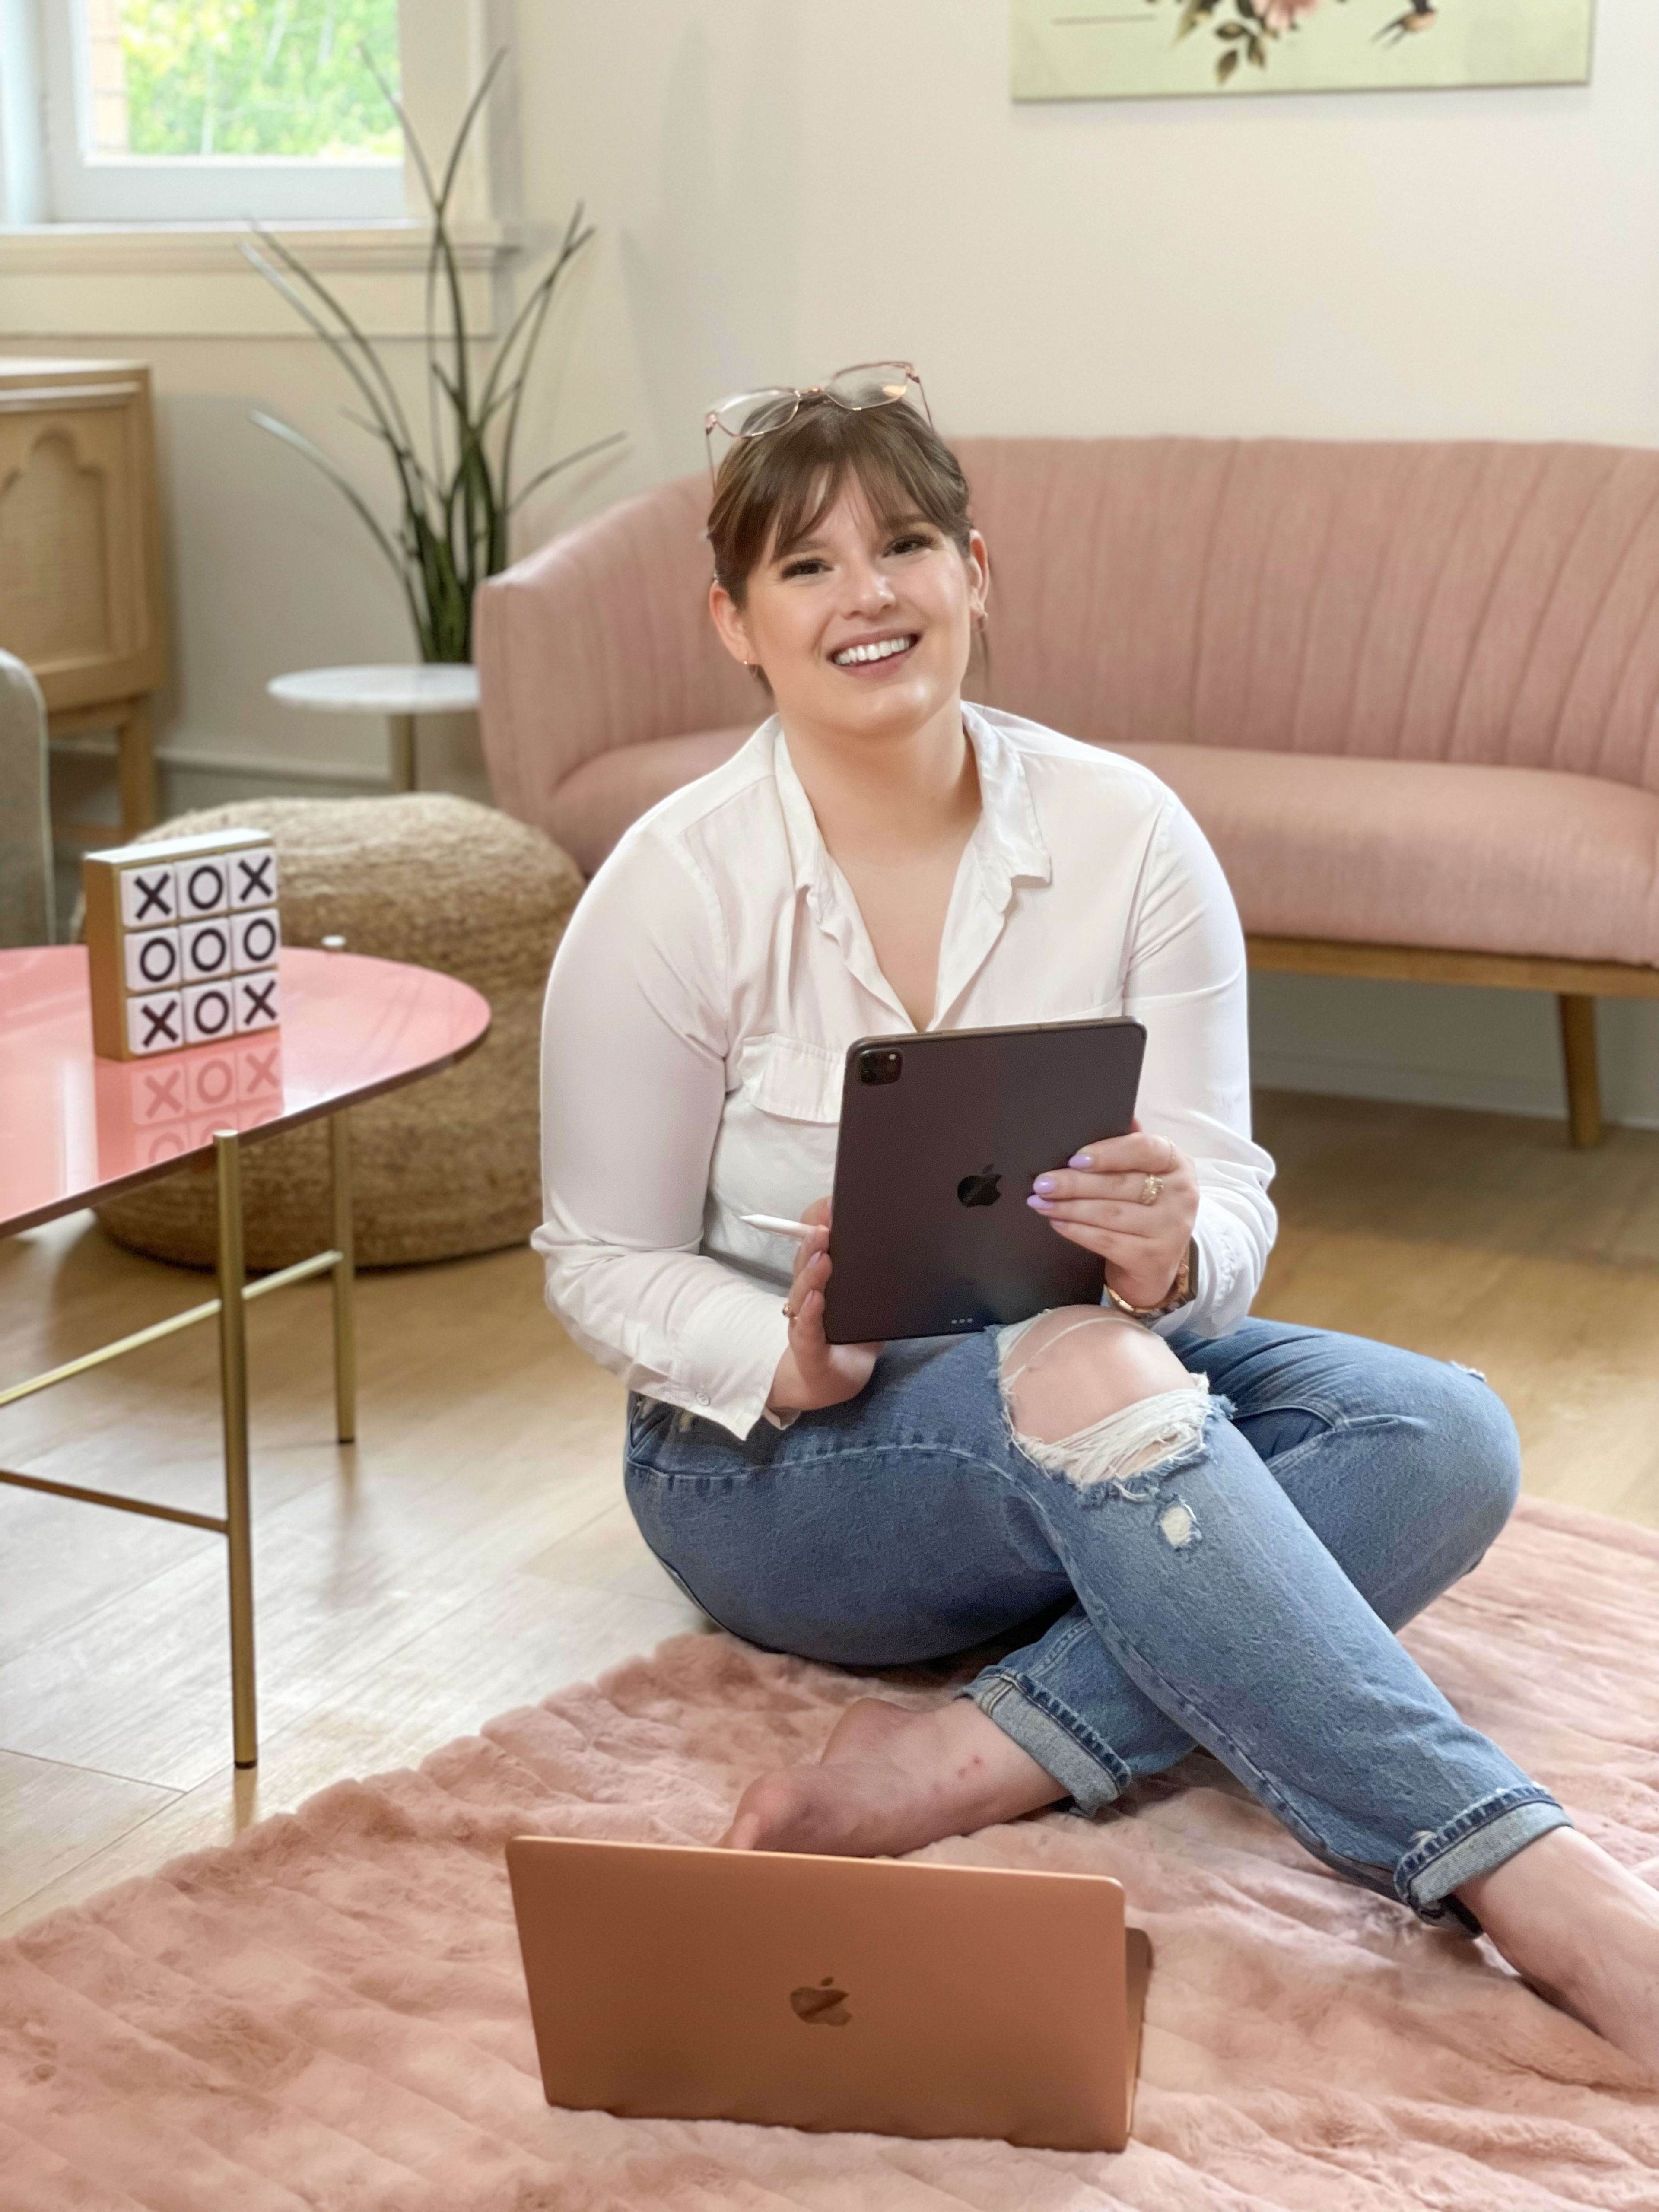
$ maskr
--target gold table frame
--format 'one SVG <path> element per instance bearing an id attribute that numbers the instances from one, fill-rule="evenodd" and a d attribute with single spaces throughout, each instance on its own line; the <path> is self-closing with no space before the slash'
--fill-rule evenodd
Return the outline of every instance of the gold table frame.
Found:
<path id="1" fill-rule="evenodd" d="M 218 1321 L 225 1507 L 223 1515 L 209 1515 L 0 1468 L 0 1483 L 210 1531 L 227 1540 L 234 1759 L 239 1770 L 257 1766 L 258 1747 L 246 1313 L 250 1302 L 326 1272 L 331 1275 L 337 1435 L 342 1443 L 355 1442 L 356 1393 L 355 1264 L 349 1108 L 329 1114 L 331 1247 L 249 1283 L 246 1279 L 240 1134 L 234 1131 L 216 1132 L 211 1139 L 217 1206 L 216 1297 L 0 1391 L 0 1409 L 191 1327 Z"/>

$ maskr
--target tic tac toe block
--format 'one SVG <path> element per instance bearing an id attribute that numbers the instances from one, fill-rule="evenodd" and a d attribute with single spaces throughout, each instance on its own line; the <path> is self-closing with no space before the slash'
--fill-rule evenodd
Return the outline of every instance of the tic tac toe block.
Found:
<path id="1" fill-rule="evenodd" d="M 117 848 L 86 855 L 83 868 L 94 1051 L 106 1059 L 136 1058 L 232 1036 L 241 1028 L 270 1029 L 277 1020 L 275 981 L 280 945 L 276 854 L 268 832 L 235 829 Z M 251 998 L 229 986 L 234 974 L 262 986 Z M 198 995 L 208 986 L 223 986 L 217 999 L 209 1002 Z"/>
<path id="2" fill-rule="evenodd" d="M 236 1034 L 236 1000 L 234 983 L 228 980 L 187 987 L 183 994 L 185 1042 L 195 1044 L 221 1042 Z"/>
<path id="3" fill-rule="evenodd" d="M 236 971 L 244 972 L 271 966 L 275 962 L 281 940 L 275 908 L 252 910 L 234 915 L 230 925 L 234 951 L 232 965 Z"/>
<path id="4" fill-rule="evenodd" d="M 124 867 L 118 875 L 119 921 L 123 929 L 137 929 L 176 923 L 179 913 L 174 869 L 169 865 L 150 863 Z"/>
<path id="5" fill-rule="evenodd" d="M 183 959 L 183 975 L 185 983 L 207 981 L 228 975 L 233 970 L 233 923 L 228 914 L 214 920 L 185 923 L 179 932 Z"/>
<path id="6" fill-rule="evenodd" d="M 186 1042 L 183 994 L 178 993 L 129 996 L 125 1000 L 125 1057 L 137 1057 L 177 1049 Z"/>
<path id="7" fill-rule="evenodd" d="M 227 914 L 230 906 L 230 870 L 227 856 L 215 854 L 179 863 L 175 869 L 179 918 L 184 921 Z"/>
<path id="8" fill-rule="evenodd" d="M 124 957 L 125 987 L 128 994 L 152 994 L 178 986 L 183 966 L 179 933 L 176 929 L 165 928 L 124 933 Z"/>
<path id="9" fill-rule="evenodd" d="M 275 907 L 277 898 L 277 862 L 274 846 L 267 846 L 263 852 L 250 851 L 234 854 L 230 864 L 230 905 L 236 913 L 262 906 Z"/>
<path id="10" fill-rule="evenodd" d="M 237 977 L 234 981 L 236 1030 L 240 1035 L 274 1028 L 279 1021 L 279 988 L 276 970 L 270 969 Z"/>

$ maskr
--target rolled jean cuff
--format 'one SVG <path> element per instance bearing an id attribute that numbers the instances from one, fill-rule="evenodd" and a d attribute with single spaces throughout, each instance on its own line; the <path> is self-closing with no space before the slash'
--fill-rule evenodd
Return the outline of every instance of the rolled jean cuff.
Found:
<path id="1" fill-rule="evenodd" d="M 1093 1814 L 1121 1796 L 1133 1778 L 1130 1770 L 1077 1715 L 1029 1678 L 1005 1671 L 987 1670 L 963 1692 L 1012 1740 L 1067 1790 L 1078 1812 Z"/>
<path id="2" fill-rule="evenodd" d="M 1537 1787 L 1507 1789 L 1480 1802 L 1414 1845 L 1395 1869 L 1395 1893 L 1428 1923 L 1453 1919 L 1479 1933 L 1480 1922 L 1451 1893 L 1467 1882 L 1492 1871 L 1542 1834 L 1573 1823 L 1559 1802 Z"/>

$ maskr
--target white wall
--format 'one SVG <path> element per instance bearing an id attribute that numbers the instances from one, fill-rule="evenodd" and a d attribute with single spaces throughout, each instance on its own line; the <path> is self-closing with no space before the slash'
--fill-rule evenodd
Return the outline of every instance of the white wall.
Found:
<path id="1" fill-rule="evenodd" d="M 550 223 L 581 192 L 603 233 L 552 357 L 537 434 L 568 446 L 620 424 L 631 433 L 625 454 L 529 518 L 538 535 L 624 491 L 701 465 L 701 414 L 711 398 L 748 383 L 811 378 L 848 361 L 900 352 L 921 363 L 941 424 L 957 432 L 1183 432 L 1659 440 L 1659 11 L 1650 0 L 1602 0 L 1590 88 L 1013 107 L 1002 0 L 517 0 L 523 210 Z M 333 495 L 245 425 L 247 404 L 272 401 L 313 430 L 326 427 L 332 389 L 303 341 L 147 341 L 161 389 L 181 667 L 168 743 L 177 761 L 319 759 L 372 774 L 380 748 L 371 730 L 319 720 L 303 729 L 260 697 L 264 677 L 283 667 L 405 652 L 400 614 Z M 1534 997 L 1264 979 L 1257 986 L 1259 1072 L 1266 1080 L 1557 1111 L 1553 1008 Z M 1606 1009 L 1605 1074 L 1614 1113 L 1659 1121 L 1659 1018 L 1625 1006 Z M 458 744 L 443 772 L 465 787 L 477 763 Z M 193 796 L 212 778 L 179 776 Z"/>

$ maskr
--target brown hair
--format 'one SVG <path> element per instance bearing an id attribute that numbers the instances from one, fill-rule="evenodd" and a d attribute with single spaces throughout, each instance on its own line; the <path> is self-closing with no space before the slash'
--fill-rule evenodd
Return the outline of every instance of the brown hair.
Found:
<path id="1" fill-rule="evenodd" d="M 777 430 L 735 441 L 720 466 L 708 526 L 716 580 L 741 608 L 750 574 L 768 556 L 780 557 L 813 532 L 835 505 L 849 477 L 858 483 L 878 516 L 893 524 L 921 515 L 968 554 L 971 529 L 967 480 L 954 454 L 923 416 L 904 403 L 849 411 L 820 395 L 808 395 L 790 421 Z"/>

